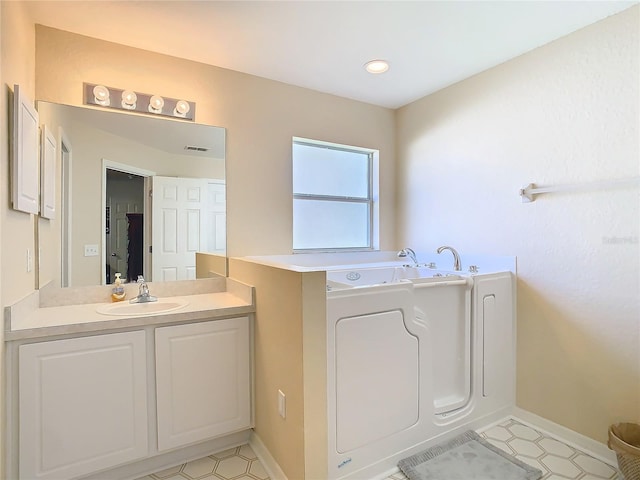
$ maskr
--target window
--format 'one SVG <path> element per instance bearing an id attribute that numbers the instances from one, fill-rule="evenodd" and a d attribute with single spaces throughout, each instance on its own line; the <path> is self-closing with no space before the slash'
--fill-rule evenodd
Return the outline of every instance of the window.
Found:
<path id="1" fill-rule="evenodd" d="M 307 139 L 293 138 L 293 251 L 319 250 L 324 251 L 351 250 L 369 250 L 377 247 L 377 193 L 378 189 L 377 172 L 378 152 L 373 150 L 326 143 Z"/>

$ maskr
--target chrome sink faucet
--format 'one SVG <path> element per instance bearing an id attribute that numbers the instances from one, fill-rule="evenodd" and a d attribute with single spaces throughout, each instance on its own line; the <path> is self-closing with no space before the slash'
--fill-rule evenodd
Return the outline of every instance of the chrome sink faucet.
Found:
<path id="1" fill-rule="evenodd" d="M 157 301 L 157 297 L 150 295 L 148 285 L 144 279 L 142 275 L 138 275 L 137 283 L 139 286 L 139 295 L 136 297 L 130 300 L 130 303 L 144 303 L 153 302 Z"/>
<path id="2" fill-rule="evenodd" d="M 439 254 L 443 252 L 445 250 L 449 250 L 453 254 L 454 262 L 454 271 L 462 271 L 460 257 L 458 253 L 453 247 L 449 246 L 442 246 L 437 249 L 437 253 Z"/>
<path id="3" fill-rule="evenodd" d="M 416 267 L 418 266 L 416 255 L 413 249 L 406 247 L 405 247 L 397 253 L 397 256 L 401 258 L 405 258 L 408 256 L 413 262 Z"/>

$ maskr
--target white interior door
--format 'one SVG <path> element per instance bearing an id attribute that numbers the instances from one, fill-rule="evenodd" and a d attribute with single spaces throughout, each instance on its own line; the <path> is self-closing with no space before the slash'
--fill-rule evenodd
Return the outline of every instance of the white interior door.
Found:
<path id="1" fill-rule="evenodd" d="M 121 273 L 123 279 L 126 277 L 128 269 L 128 222 L 127 213 L 143 213 L 143 205 L 141 200 L 136 199 L 114 198 L 111 204 L 111 213 L 112 217 L 111 224 L 111 231 L 109 235 L 110 255 L 109 262 L 111 267 L 112 283 L 117 272 Z"/>
<path id="2" fill-rule="evenodd" d="M 195 253 L 199 251 L 207 251 L 207 201 L 208 179 L 203 179 L 153 176 L 152 193 L 152 281 L 166 281 L 195 279 Z"/>
<path id="3" fill-rule="evenodd" d="M 208 219 L 207 223 L 208 229 L 207 235 L 209 244 L 207 251 L 211 253 L 226 254 L 226 183 L 212 180 L 208 185 L 208 206 L 207 213 Z"/>

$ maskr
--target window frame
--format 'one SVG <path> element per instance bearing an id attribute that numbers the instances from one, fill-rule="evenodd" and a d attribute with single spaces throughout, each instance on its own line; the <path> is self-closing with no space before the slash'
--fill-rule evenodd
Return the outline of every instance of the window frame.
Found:
<path id="1" fill-rule="evenodd" d="M 292 174 L 293 172 L 293 146 L 297 144 L 319 148 L 323 148 L 367 155 L 367 197 L 295 193 L 292 180 L 292 208 L 295 200 L 311 200 L 333 202 L 355 203 L 367 205 L 368 214 L 367 223 L 367 246 L 355 247 L 333 247 L 293 248 L 293 253 L 327 253 L 373 251 L 379 250 L 379 151 L 374 149 L 341 144 L 298 137 L 292 137 Z M 292 228 L 296 219 L 292 218 Z M 292 234 L 292 247 L 294 238 Z"/>

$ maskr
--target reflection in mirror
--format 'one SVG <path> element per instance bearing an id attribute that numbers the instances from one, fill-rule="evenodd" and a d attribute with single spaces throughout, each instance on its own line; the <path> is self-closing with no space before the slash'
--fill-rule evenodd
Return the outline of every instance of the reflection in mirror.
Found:
<path id="1" fill-rule="evenodd" d="M 60 217 L 52 221 L 40 220 L 39 239 L 42 259 L 40 278 L 61 286 L 82 286 L 112 283 L 116 272 L 133 282 L 141 274 L 149 281 L 196 279 L 196 252 L 213 254 L 224 258 L 226 252 L 225 129 L 180 121 L 49 103 L 39 101 L 40 124 L 46 125 L 56 134 L 61 154 L 58 159 L 57 178 Z"/>

